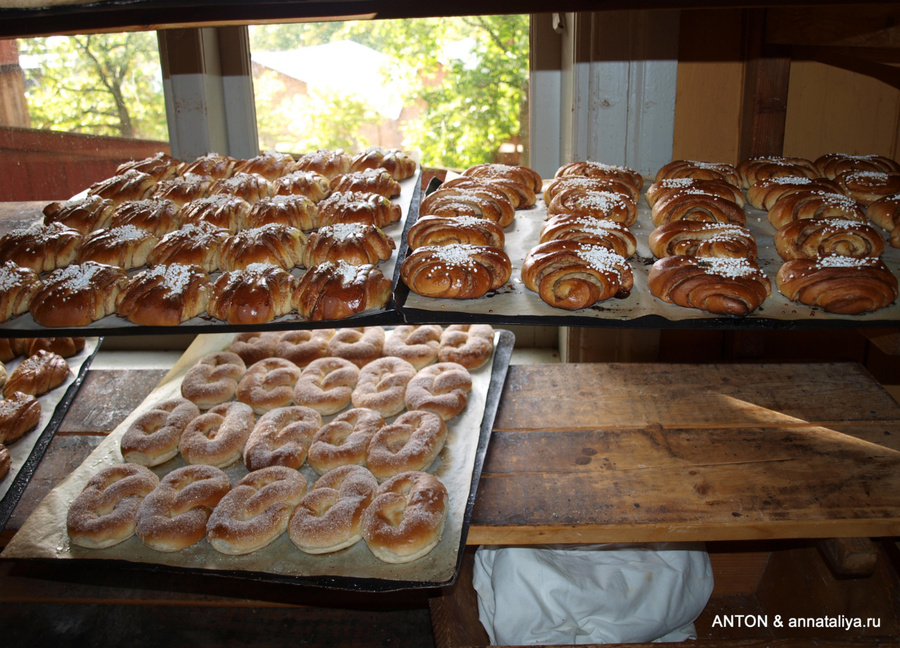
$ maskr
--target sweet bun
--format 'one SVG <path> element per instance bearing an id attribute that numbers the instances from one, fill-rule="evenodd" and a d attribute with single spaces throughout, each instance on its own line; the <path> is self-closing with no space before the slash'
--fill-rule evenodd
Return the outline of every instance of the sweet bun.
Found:
<path id="1" fill-rule="evenodd" d="M 417 162 L 406 153 L 398 149 L 386 149 L 379 147 L 371 147 L 356 155 L 350 160 L 349 171 L 354 172 L 375 168 L 384 169 L 389 172 L 394 179 L 403 180 L 413 176 L 417 168 Z"/>
<path id="2" fill-rule="evenodd" d="M 50 272 L 76 262 L 83 243 L 83 238 L 80 232 L 57 222 L 48 224 L 37 223 L 27 228 L 14 230 L 0 236 L 0 263 L 12 262 L 19 266 L 29 268 L 38 272 Z"/>
<path id="3" fill-rule="evenodd" d="M 894 302 L 898 297 L 898 280 L 880 258 L 855 258 L 840 256 L 827 256 L 810 259 L 793 259 L 782 264 L 776 276 L 776 284 L 780 292 L 790 300 L 807 305 L 821 308 L 827 312 L 845 315 L 856 315 L 876 311 Z"/>
<path id="4" fill-rule="evenodd" d="M 200 414 L 200 409 L 192 402 L 184 398 L 175 397 L 154 405 L 139 415 L 127 428 L 120 442 L 120 449 L 126 462 L 152 467 L 161 464 L 178 455 L 179 441 L 182 433 L 190 421 Z"/>
<path id="5" fill-rule="evenodd" d="M 621 194 L 609 191 L 601 191 L 588 190 L 578 187 L 570 187 L 557 192 L 547 207 L 548 216 L 563 214 L 601 219 L 609 219 L 627 226 L 634 224 L 637 219 L 637 205 L 635 201 Z"/>
<path id="6" fill-rule="evenodd" d="M 321 414 L 310 408 L 301 406 L 288 406 L 270 410 L 259 418 L 243 450 L 244 465 L 251 471 L 274 465 L 278 465 L 299 470 L 306 460 L 308 450 L 315 435 L 323 425 Z"/>
<path id="7" fill-rule="evenodd" d="M 590 217 L 567 214 L 559 214 L 548 219 L 541 230 L 539 240 L 542 243 L 553 240 L 568 240 L 606 247 L 611 251 L 626 258 L 633 256 L 637 248 L 637 239 L 623 223 L 608 219 Z"/>
<path id="8" fill-rule="evenodd" d="M 317 173 L 330 179 L 336 176 L 350 171 L 351 156 L 341 149 L 319 149 L 302 155 L 296 160 L 295 167 L 296 171 L 312 171 Z"/>
<path id="9" fill-rule="evenodd" d="M 55 223 L 75 230 L 81 234 L 86 234 L 92 231 L 107 228 L 117 207 L 113 201 L 94 195 L 89 195 L 63 202 L 58 201 L 47 204 L 43 209 L 43 220 L 46 225 Z"/>
<path id="10" fill-rule="evenodd" d="M 193 160 L 184 164 L 180 170 L 180 176 L 193 175 L 205 176 L 211 178 L 222 178 L 231 176 L 234 172 L 235 167 L 238 161 L 233 157 L 215 152 L 212 152 L 199 156 Z"/>
<path id="11" fill-rule="evenodd" d="M 218 194 L 189 201 L 180 211 L 181 226 L 207 224 L 232 232 L 236 232 L 244 228 L 251 209 L 251 204 L 239 197 L 227 194 Z"/>
<path id="12" fill-rule="evenodd" d="M 537 193 L 541 191 L 543 181 L 539 173 L 529 167 L 521 165 L 510 165 L 495 163 L 484 163 L 469 167 L 462 172 L 464 176 L 483 179 L 502 179 L 513 180 L 527 186 L 533 191 Z"/>
<path id="13" fill-rule="evenodd" d="M 192 172 L 185 172 L 168 180 L 159 182 L 152 194 L 152 197 L 171 200 L 181 207 L 190 202 L 208 197 L 213 182 L 215 177 Z"/>
<path id="14" fill-rule="evenodd" d="M 695 256 L 756 259 L 758 250 L 755 238 L 746 227 L 724 223 L 710 223 L 698 221 L 679 220 L 659 226 L 652 231 L 648 240 L 651 252 L 658 258 L 681 255 Z"/>
<path id="15" fill-rule="evenodd" d="M 343 261 L 335 262 L 328 261 L 310 268 L 299 280 L 293 296 L 293 302 L 296 309 L 303 318 L 310 321 L 323 321 L 343 319 L 371 309 L 379 309 L 384 307 L 392 297 L 393 284 L 390 278 L 386 277 L 378 267 L 372 264 L 352 265 Z"/>
<path id="16" fill-rule="evenodd" d="M 513 223 L 515 216 L 515 204 L 501 191 L 492 189 L 488 187 L 467 189 L 450 187 L 441 187 L 425 198 L 420 205 L 420 214 L 453 218 L 464 216 L 479 218 L 496 223 L 500 228 L 505 228 Z"/>
<path id="17" fill-rule="evenodd" d="M 433 412 L 446 421 L 455 417 L 465 409 L 472 386 L 472 379 L 470 373 L 464 366 L 450 362 L 442 362 L 421 368 L 408 383 L 405 394 L 405 402 L 407 409 Z"/>
<path id="18" fill-rule="evenodd" d="M 298 285 L 297 280 L 286 270 L 279 266 L 262 263 L 254 263 L 242 269 L 224 272 L 213 281 L 207 311 L 210 316 L 227 323 L 241 325 L 267 323 L 292 311 L 294 295 Z"/>
<path id="19" fill-rule="evenodd" d="M 41 290 L 35 294 L 30 309 L 34 321 L 40 325 L 48 327 L 85 327 L 95 321 L 116 313 L 116 298 L 129 279 L 123 268 L 87 261 L 80 264 L 74 264 L 54 271 L 47 277 Z"/>
<path id="20" fill-rule="evenodd" d="M 370 192 L 350 191 L 346 192 L 334 192 L 318 203 L 319 217 L 320 226 L 342 223 L 360 223 L 373 225 L 384 228 L 401 220 L 402 212 L 400 205 L 394 203 L 389 199 L 379 194 Z"/>
<path id="21" fill-rule="evenodd" d="M 446 217 L 429 215 L 420 217 L 412 224 L 407 233 L 407 241 L 411 250 L 421 247 L 458 244 L 479 245 L 484 245 L 503 249 L 505 242 L 505 235 L 502 227 L 495 222 L 474 216 L 450 216 Z"/>
<path id="22" fill-rule="evenodd" d="M 273 196 L 281 196 L 299 195 L 310 199 L 316 204 L 331 194 L 330 182 L 329 178 L 315 171 L 297 170 L 275 179 L 272 184 Z"/>
<path id="23" fill-rule="evenodd" d="M 330 181 L 331 190 L 339 192 L 358 191 L 376 193 L 387 198 L 395 197 L 401 195 L 401 186 L 391 173 L 384 168 L 373 167 L 357 171 L 353 171 L 337 176 Z"/>
<path id="24" fill-rule="evenodd" d="M 273 180 L 293 170 L 295 163 L 294 157 L 287 153 L 283 153 L 275 151 L 264 151 L 257 155 L 243 160 L 237 160 L 234 166 L 233 174 L 247 173 L 260 175 L 268 180 Z"/>
<path id="25" fill-rule="evenodd" d="M 0 264 L 0 321 L 6 321 L 28 312 L 35 294 L 39 292 L 42 286 L 39 273 L 32 269 L 19 266 L 10 261 Z"/>
<path id="26" fill-rule="evenodd" d="M 38 397 L 62 385 L 70 375 L 70 369 L 66 360 L 57 354 L 41 350 L 26 358 L 12 371 L 3 387 L 3 395 L 8 398 L 17 392 L 33 395 Z"/>
<path id="27" fill-rule="evenodd" d="M 351 396 L 359 376 L 359 369 L 353 362 L 337 357 L 325 357 L 312 362 L 304 368 L 295 385 L 293 400 L 295 404 L 309 407 L 324 415 L 334 414 L 342 410 L 350 404 Z"/>
<path id="28" fill-rule="evenodd" d="M 235 401 L 220 404 L 192 419 L 183 432 L 179 444 L 179 450 L 184 461 L 189 464 L 204 464 L 220 468 L 229 466 L 240 458 L 245 444 L 255 425 L 255 418 L 252 408 L 247 404 Z"/>
<path id="29" fill-rule="evenodd" d="M 180 208 L 175 202 L 167 199 L 149 198 L 144 200 L 124 203 L 117 207 L 110 218 L 109 227 L 113 229 L 125 226 L 132 226 L 150 233 L 157 237 L 162 237 L 167 233 L 176 230 L 180 224 Z"/>
<path id="30" fill-rule="evenodd" d="M 84 349 L 86 344 L 86 339 L 83 337 L 43 337 L 39 338 L 26 338 L 21 340 L 21 347 L 24 354 L 29 356 L 33 355 L 42 350 L 58 354 L 64 358 L 68 358 L 76 355 Z"/>
<path id="31" fill-rule="evenodd" d="M 393 329 L 386 337 L 383 349 L 385 355 L 398 357 L 408 362 L 418 370 L 436 361 L 438 356 L 442 331 L 441 325 L 400 325 Z"/>
<path id="32" fill-rule="evenodd" d="M 187 224 L 178 229 L 163 236 L 148 256 L 148 264 L 153 265 L 167 265 L 176 263 L 199 266 L 208 272 L 213 272 L 219 269 L 221 256 L 220 250 L 222 244 L 230 236 L 229 231 L 206 222 L 201 222 L 196 224 Z"/>
<path id="33" fill-rule="evenodd" d="M 9 473 L 11 466 L 11 455 L 7 447 L 0 442 L 0 482 Z"/>
<path id="34" fill-rule="evenodd" d="M 202 314 L 207 310 L 211 288 L 209 274 L 200 267 L 180 264 L 155 266 L 131 276 L 118 295 L 116 301 L 116 309 L 118 314 L 133 323 L 145 326 L 176 326 Z"/>
<path id="35" fill-rule="evenodd" d="M 283 358 L 269 357 L 258 361 L 249 367 L 239 382 L 236 393 L 237 400 L 251 406 L 255 414 L 262 414 L 276 408 L 285 407 L 292 403 L 294 387 L 301 374 L 302 370 L 292 362 Z"/>
<path id="36" fill-rule="evenodd" d="M 263 176 L 253 173 L 235 172 L 231 177 L 214 180 L 209 189 L 210 195 L 223 194 L 240 198 L 251 204 L 259 200 L 272 195 L 271 183 Z"/>
<path id="37" fill-rule="evenodd" d="M 156 189 L 158 181 L 154 176 L 135 169 L 131 169 L 123 173 L 118 174 L 92 184 L 88 189 L 88 196 L 98 196 L 111 200 L 117 205 L 127 201 L 141 200 L 150 197 Z"/>
<path id="38" fill-rule="evenodd" d="M 37 427 L 40 423 L 42 412 L 42 405 L 35 395 L 16 391 L 8 394 L 0 403 L 0 443 L 8 444 L 13 442 Z"/>
<path id="39" fill-rule="evenodd" d="M 382 355 L 386 334 L 384 328 L 377 326 L 338 329 L 330 339 L 328 345 L 328 351 L 330 355 L 350 361 L 360 368 Z"/>
<path id="40" fill-rule="evenodd" d="M 245 219 L 246 227 L 252 229 L 274 224 L 306 231 L 318 228 L 318 209 L 312 199 L 303 195 L 289 194 L 291 195 L 277 195 L 262 199 L 253 204 Z"/>
<path id="41" fill-rule="evenodd" d="M 278 224 L 269 224 L 254 228 L 243 230 L 232 235 L 222 244 L 220 265 L 225 270 L 240 270 L 256 264 L 267 264 L 281 267 L 286 270 L 303 265 L 304 254 L 307 238 L 302 231 L 294 227 Z"/>
<path id="42" fill-rule="evenodd" d="M 494 331 L 490 325 L 482 324 L 474 325 L 449 325 L 441 335 L 438 357 L 440 362 L 452 362 L 460 364 L 470 370 L 477 369 L 486 363 L 493 353 Z"/>
<path id="43" fill-rule="evenodd" d="M 302 368 L 314 360 L 328 356 L 328 343 L 335 333 L 335 329 L 325 329 L 306 329 L 292 330 L 281 333 L 278 338 L 273 351 L 275 356 L 287 359 Z"/>
<path id="44" fill-rule="evenodd" d="M 448 429 L 443 419 L 435 413 L 415 410 L 403 413 L 392 422 L 379 429 L 371 439 L 366 452 L 366 466 L 380 482 L 400 473 L 409 470 L 428 470 L 443 448 L 448 434 Z"/>
<path id="45" fill-rule="evenodd" d="M 258 332 L 250 331 L 236 334 L 229 346 L 228 350 L 236 354 L 249 366 L 259 361 L 276 355 L 275 350 L 280 334 L 274 331 L 264 331 Z"/>
<path id="46" fill-rule="evenodd" d="M 231 400 L 235 395 L 239 382 L 246 370 L 246 364 L 238 354 L 228 351 L 221 351 L 208 354 L 201 358 L 184 376 L 181 386 L 181 395 L 203 409 L 207 409 Z"/>
<path id="47" fill-rule="evenodd" d="M 375 433 L 385 425 L 386 421 L 377 411 L 363 408 L 354 408 L 343 412 L 321 427 L 316 433 L 308 450 L 307 458 L 310 466 L 320 475 L 343 465 L 365 465 L 367 447 Z"/>
<path id="48" fill-rule="evenodd" d="M 387 356 L 376 359 L 363 366 L 360 371 L 356 386 L 351 394 L 351 401 L 354 407 L 372 409 L 379 412 L 385 418 L 396 415 L 405 408 L 405 397 L 407 385 L 416 374 L 415 366 L 400 358 Z"/>
<path id="49" fill-rule="evenodd" d="M 310 234 L 304 253 L 304 265 L 311 267 L 327 262 L 345 262 L 352 265 L 376 264 L 391 257 L 396 246 L 393 238 L 374 225 L 355 223 L 327 225 Z"/>
<path id="50" fill-rule="evenodd" d="M 644 181 L 640 173 L 627 167 L 592 161 L 576 161 L 561 165 L 555 174 L 556 178 L 571 176 L 579 176 L 595 178 L 619 180 L 628 184 L 638 191 L 642 189 Z"/>
<path id="51" fill-rule="evenodd" d="M 506 252 L 494 247 L 463 244 L 444 245 L 420 247 L 411 252 L 401 264 L 401 277 L 410 290 L 417 294 L 427 297 L 450 299 L 475 299 L 500 288 L 509 281 L 512 271 L 512 262 Z"/>

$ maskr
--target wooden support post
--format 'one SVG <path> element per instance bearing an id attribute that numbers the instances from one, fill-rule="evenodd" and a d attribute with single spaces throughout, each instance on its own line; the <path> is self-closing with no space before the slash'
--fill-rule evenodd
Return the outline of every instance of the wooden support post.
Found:
<path id="1" fill-rule="evenodd" d="M 836 577 L 870 577 L 874 572 L 877 561 L 877 554 L 875 546 L 872 541 L 867 538 L 834 538 L 819 540 L 818 547 L 820 552 L 829 568 Z"/>

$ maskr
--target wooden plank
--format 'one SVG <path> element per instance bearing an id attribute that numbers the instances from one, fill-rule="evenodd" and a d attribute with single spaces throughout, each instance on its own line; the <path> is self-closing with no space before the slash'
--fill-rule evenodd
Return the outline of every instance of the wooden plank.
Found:
<path id="1" fill-rule="evenodd" d="M 107 434 L 113 431 L 127 416 L 133 412 L 166 374 L 167 370 L 106 370 L 102 371 L 90 370 L 86 375 L 78 394 L 60 425 L 57 434 Z"/>

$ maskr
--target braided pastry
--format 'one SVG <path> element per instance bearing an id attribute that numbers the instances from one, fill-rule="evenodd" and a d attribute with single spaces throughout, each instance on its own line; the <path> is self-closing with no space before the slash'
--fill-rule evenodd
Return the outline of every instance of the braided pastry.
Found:
<path id="1" fill-rule="evenodd" d="M 679 220 L 689 220 L 703 222 L 713 222 L 746 226 L 746 215 L 743 208 L 730 200 L 706 192 L 702 189 L 684 189 L 672 193 L 656 202 L 651 209 L 651 217 L 655 227 Z"/>
<path id="2" fill-rule="evenodd" d="M 166 180 L 178 174 L 184 166 L 182 162 L 170 155 L 164 152 L 159 152 L 154 155 L 138 160 L 134 160 L 120 164 L 116 170 L 116 175 L 122 174 L 133 169 L 139 171 L 149 174 L 158 180 Z"/>
<path id="3" fill-rule="evenodd" d="M 186 173 L 165 181 L 159 182 L 154 192 L 149 197 L 171 200 L 181 207 L 192 201 L 207 197 L 214 181 L 213 177 L 206 175 L 200 175 L 196 173 Z"/>
<path id="4" fill-rule="evenodd" d="M 350 170 L 351 156 L 341 149 L 320 149 L 315 151 L 302 155 L 296 160 L 295 169 L 299 171 L 311 171 L 319 174 L 329 179 L 341 174 L 347 173 Z"/>
<path id="5" fill-rule="evenodd" d="M 866 208 L 866 216 L 872 222 L 885 230 L 889 233 L 890 244 L 894 247 L 900 248 L 900 193 L 895 195 L 887 196 L 872 203 Z"/>
<path id="6" fill-rule="evenodd" d="M 68 378 L 70 374 L 70 369 L 67 361 L 58 354 L 40 349 L 37 353 L 26 358 L 12 371 L 3 387 L 3 396 L 9 399 L 17 392 L 38 397 L 53 390 L 63 384 Z"/>
<path id="7" fill-rule="evenodd" d="M 398 357 L 386 356 L 374 360 L 362 367 L 355 387 L 351 395 L 352 407 L 376 410 L 385 419 L 402 412 L 405 406 L 404 399 L 408 383 L 416 374 L 416 368 L 410 363 Z"/>
<path id="8" fill-rule="evenodd" d="M 116 309 L 119 315 L 136 324 L 147 326 L 175 326 L 200 315 L 207 310 L 210 288 L 210 277 L 201 267 L 178 264 L 155 266 L 131 277 L 116 298 Z"/>
<path id="9" fill-rule="evenodd" d="M 548 216 L 563 214 L 613 220 L 629 227 L 637 221 L 637 204 L 629 198 L 615 192 L 586 190 L 579 187 L 569 187 L 556 193 L 547 207 Z"/>
<path id="10" fill-rule="evenodd" d="M 241 198 L 251 204 L 261 199 L 272 195 L 272 187 L 270 182 L 262 176 L 251 173 L 237 173 L 227 178 L 222 178 L 214 181 L 209 188 L 209 195 L 222 194 Z"/>
<path id="11" fill-rule="evenodd" d="M 150 253 L 160 240 L 150 232 L 131 225 L 125 225 L 94 232 L 85 238 L 78 258 L 78 262 L 91 261 L 117 266 L 128 270 L 145 265 Z"/>
<path id="12" fill-rule="evenodd" d="M 251 406 L 255 414 L 261 415 L 276 408 L 286 407 L 292 403 L 294 387 L 301 374 L 302 370 L 292 362 L 283 358 L 275 357 L 269 357 L 258 361 L 248 367 L 237 386 L 236 399 Z"/>
<path id="13" fill-rule="evenodd" d="M 818 170 L 810 160 L 798 157 L 768 156 L 758 156 L 744 160 L 738 164 L 737 169 L 741 177 L 743 188 L 748 188 L 755 183 L 761 180 L 778 176 L 804 176 L 812 179 L 820 177 Z"/>
<path id="14" fill-rule="evenodd" d="M 569 188 L 577 188 L 588 191 L 601 191 L 619 194 L 637 204 L 641 193 L 626 181 L 610 178 L 595 178 L 579 176 L 562 176 L 550 180 L 543 191 L 543 197 L 545 204 L 549 205 L 558 193 Z"/>
<path id="15" fill-rule="evenodd" d="M 117 205 L 127 201 L 147 199 L 154 191 L 158 183 L 157 179 L 146 173 L 133 169 L 92 184 L 88 189 L 88 196 L 97 196 L 111 200 Z"/>
<path id="16" fill-rule="evenodd" d="M 810 179 L 804 176 L 777 176 L 757 181 L 747 189 L 747 201 L 755 208 L 768 211 L 777 200 L 785 195 L 798 192 L 812 192 L 842 194 L 843 190 L 836 181 L 825 178 Z"/>
<path id="17" fill-rule="evenodd" d="M 651 268 L 648 280 L 651 294 L 665 302 L 684 307 L 694 308 L 722 315 L 745 316 L 758 308 L 772 291 L 770 281 L 754 262 L 744 259 L 677 256 L 670 256 L 657 260 Z"/>
<path id="18" fill-rule="evenodd" d="M 237 232 L 246 226 L 247 217 L 251 209 L 251 204 L 242 198 L 227 194 L 218 194 L 207 197 L 200 198 L 187 202 L 182 208 L 180 214 L 182 226 L 206 223 L 225 229 L 231 232 Z"/>
<path id="19" fill-rule="evenodd" d="M 486 187 L 501 191 L 513 205 L 515 209 L 521 209 L 533 207 L 538 199 L 534 190 L 528 185 L 510 178 L 497 177 L 493 178 L 482 178 L 470 176 L 461 176 L 444 181 L 439 187 L 449 189 L 476 189 Z"/>
<path id="20" fill-rule="evenodd" d="M 305 249 L 304 263 L 308 268 L 329 261 L 336 262 L 343 261 L 352 265 L 376 264 L 391 257 L 396 246 L 393 238 L 374 225 L 368 225 L 361 223 L 342 223 L 323 227 L 310 234 Z"/>
<path id="21" fill-rule="evenodd" d="M 153 265 L 163 265 L 180 264 L 197 266 L 208 272 L 219 270 L 221 263 L 221 246 L 230 235 L 229 230 L 221 228 L 207 222 L 201 222 L 197 224 L 186 224 L 181 228 L 165 235 L 157 244 L 148 256 L 148 264 Z"/>
<path id="22" fill-rule="evenodd" d="M 280 225 L 306 231 L 316 229 L 319 225 L 318 209 L 313 200 L 306 196 L 297 194 L 277 195 L 262 199 L 253 204 L 244 221 L 246 228 L 257 228 L 272 224 Z"/>
<path id="23" fill-rule="evenodd" d="M 249 366 L 261 360 L 275 356 L 275 349 L 281 334 L 277 331 L 247 331 L 236 334 L 226 349 L 236 354 Z"/>
<path id="24" fill-rule="evenodd" d="M 563 165 L 555 172 L 555 177 L 574 176 L 620 180 L 630 185 L 638 192 L 643 188 L 644 180 L 640 173 L 627 167 L 608 164 L 592 161 L 575 161 Z"/>
<path id="25" fill-rule="evenodd" d="M 348 360 L 360 368 L 382 355 L 386 336 L 384 328 L 379 326 L 366 326 L 368 327 L 345 328 L 338 329 L 328 342 L 328 353 L 334 357 Z"/>
<path id="26" fill-rule="evenodd" d="M 529 167 L 520 165 L 511 165 L 492 163 L 485 163 L 472 166 L 463 171 L 464 176 L 490 180 L 497 179 L 513 180 L 526 186 L 536 193 L 541 191 L 543 181 L 539 173 Z"/>
<path id="27" fill-rule="evenodd" d="M 383 228 L 401 220 L 402 216 L 402 211 L 400 206 L 391 202 L 391 200 L 375 193 L 359 192 L 334 192 L 327 198 L 318 203 L 320 226 L 341 223 L 358 223 L 371 224 Z"/>
<path id="28" fill-rule="evenodd" d="M 544 243 L 553 240 L 567 240 L 604 247 L 626 258 L 630 257 L 636 252 L 637 239 L 623 223 L 608 219 L 562 214 L 550 218 L 541 229 L 539 242 Z"/>
<path id="29" fill-rule="evenodd" d="M 447 188 L 441 188 L 425 198 L 420 206 L 419 213 L 425 215 L 448 217 L 467 216 L 485 219 L 496 223 L 502 228 L 509 226 L 515 218 L 515 209 L 512 202 L 501 192 L 494 193 L 483 190 L 471 190 Z"/>
<path id="30" fill-rule="evenodd" d="M 361 171 L 354 171 L 337 176 L 330 181 L 330 191 L 347 192 L 355 191 L 379 194 L 388 199 L 401 195 L 401 186 L 394 178 L 390 172 L 382 168 L 368 168 Z"/>
<path id="31" fill-rule="evenodd" d="M 222 243 L 220 250 L 221 257 L 220 264 L 223 270 L 240 270 L 256 264 L 266 264 L 280 267 L 286 270 L 303 265 L 307 237 L 300 229 L 280 224 L 270 224 L 250 229 L 246 229 L 233 234 Z"/>
<path id="32" fill-rule="evenodd" d="M 393 356 L 405 360 L 418 370 L 436 361 L 438 356 L 442 332 L 441 325 L 400 325 L 393 329 L 386 337 L 383 347 L 383 351 L 386 356 Z"/>
<path id="33" fill-rule="evenodd" d="M 41 290 L 35 294 L 30 309 L 31 314 L 35 322 L 43 326 L 52 327 L 82 327 L 116 312 L 116 298 L 129 279 L 126 272 L 120 268 L 91 261 L 87 261 L 81 264 L 74 264 L 54 271 L 47 277 Z"/>
<path id="34" fill-rule="evenodd" d="M 0 263 L 12 262 L 19 266 L 29 268 L 39 272 L 50 272 L 75 262 L 83 244 L 82 235 L 76 230 L 57 222 L 45 224 L 39 222 L 27 228 L 17 229 L 0 236 Z"/>
<path id="35" fill-rule="evenodd" d="M 684 190 L 697 190 L 712 194 L 733 202 L 743 207 L 745 203 L 743 191 L 739 187 L 724 181 L 716 180 L 703 180 L 691 178 L 672 178 L 659 180 L 649 186 L 645 195 L 648 204 L 652 207 L 659 201 L 674 193 Z"/>
<path id="36" fill-rule="evenodd" d="M 330 179 L 318 172 L 300 170 L 295 171 L 276 179 L 272 183 L 272 191 L 274 196 L 285 195 L 301 195 L 317 203 L 327 197 L 331 192 Z"/>
<path id="37" fill-rule="evenodd" d="M 433 412 L 446 421 L 455 417 L 465 409 L 472 386 L 472 378 L 467 368 L 454 362 L 441 362 L 421 368 L 409 382 L 406 388 L 405 403 L 407 409 Z"/>
<path id="38" fill-rule="evenodd" d="M 43 208 L 44 223 L 48 225 L 55 223 L 74 229 L 82 234 L 107 227 L 116 209 L 116 205 L 113 201 L 97 196 L 88 196 L 63 202 L 51 202 Z"/>
<path id="39" fill-rule="evenodd" d="M 403 180 L 412 176 L 417 168 L 417 163 L 406 153 L 397 149 L 385 149 L 378 147 L 372 147 L 354 156 L 350 161 L 349 171 L 354 172 L 374 168 L 384 169 L 390 173 L 395 180 Z"/>
<path id="40" fill-rule="evenodd" d="M 502 227 L 497 223 L 486 219 L 473 216 L 451 216 L 445 217 L 439 216 L 428 215 L 420 217 L 412 224 L 407 233 L 407 241 L 411 250 L 421 247 L 430 246 L 456 244 L 463 244 L 489 246 L 503 249 L 505 242 L 505 235 Z"/>
<path id="41" fill-rule="evenodd" d="M 261 176 L 271 181 L 292 171 L 296 162 L 290 154 L 273 151 L 264 151 L 258 155 L 248 159 L 236 161 L 232 175 L 242 174 L 240 173 L 255 174 Z"/>
<path id="42" fill-rule="evenodd" d="M 851 198 L 842 194 L 798 191 L 782 196 L 772 205 L 767 214 L 768 221 L 777 229 L 794 220 L 807 219 L 837 218 L 845 220 L 866 221 L 864 210 Z"/>
<path id="43" fill-rule="evenodd" d="M 867 206 L 881 198 L 900 193 L 900 173 L 886 173 L 866 171 L 848 171 L 837 176 L 836 180 L 847 194 L 863 206 Z"/>
<path id="44" fill-rule="evenodd" d="M 336 357 L 325 357 L 310 362 L 303 370 L 294 387 L 294 403 L 313 409 L 323 415 L 335 414 L 350 405 L 352 392 L 356 385 L 359 375 L 359 367 L 348 359 Z"/>
<path id="45" fill-rule="evenodd" d="M 842 153 L 829 153 L 821 156 L 814 161 L 822 176 L 832 179 L 847 171 L 869 171 L 887 173 L 900 173 L 900 163 L 879 154 L 861 155 L 854 155 Z"/>
<path id="46" fill-rule="evenodd" d="M 167 233 L 177 229 L 180 224 L 180 208 L 175 202 L 167 199 L 149 198 L 144 200 L 127 202 L 118 206 L 112 214 L 109 223 L 110 229 L 128 225 L 147 231 L 158 237 L 162 237 Z"/>
<path id="47" fill-rule="evenodd" d="M 230 177 L 233 173 L 237 160 L 233 157 L 214 152 L 209 153 L 198 157 L 192 161 L 184 164 L 179 175 L 184 176 L 190 175 L 205 176 L 214 179 Z"/>
<path id="48" fill-rule="evenodd" d="M 210 316 L 230 324 L 256 324 L 268 322 L 293 310 L 294 291 L 298 281 L 288 272 L 281 267 L 265 264 L 251 264 L 245 268 L 222 273 L 213 283 L 207 310 Z"/>
<path id="49" fill-rule="evenodd" d="M 28 356 L 36 354 L 40 350 L 45 350 L 59 355 L 65 358 L 73 357 L 79 353 L 85 348 L 86 340 L 84 337 L 42 337 L 40 338 L 29 338 L 19 341 L 23 343 L 22 347 L 24 355 Z"/>
<path id="50" fill-rule="evenodd" d="M 625 258 L 604 247 L 563 240 L 556 240 L 540 244 L 528 252 L 522 266 L 521 275 L 525 287 L 537 293 L 543 301 L 554 307 L 569 310 L 579 310 L 609 299 L 627 297 L 633 287 L 633 273 Z"/>
<path id="51" fill-rule="evenodd" d="M 741 187 L 741 178 L 736 168 L 732 164 L 689 160 L 674 160 L 661 167 L 654 178 L 656 182 L 666 179 L 689 178 L 700 180 L 713 180 L 722 181 L 736 187 Z"/>
<path id="52" fill-rule="evenodd" d="M 329 261 L 310 268 L 300 279 L 293 296 L 293 303 L 301 316 L 310 321 L 334 320 L 343 319 L 370 309 L 383 308 L 392 297 L 392 281 L 385 276 L 380 269 L 371 264 L 351 265 L 343 261 L 333 262 Z"/>
<path id="53" fill-rule="evenodd" d="M 258 420 L 243 449 L 244 465 L 251 471 L 274 465 L 278 465 L 299 470 L 306 460 L 308 450 L 314 437 L 323 425 L 322 417 L 318 412 L 308 407 L 300 406 L 287 406 L 273 409 L 263 414 Z"/>
<path id="54" fill-rule="evenodd" d="M 21 267 L 12 262 L 8 261 L 0 265 L 0 322 L 5 322 L 28 311 L 34 296 L 43 285 L 37 272 L 29 268 Z"/>
<path id="55" fill-rule="evenodd" d="M 509 256 L 502 250 L 487 246 L 452 244 L 450 245 L 421 247 L 411 252 L 401 265 L 401 277 L 410 290 L 420 295 L 428 297 L 456 299 L 471 299 L 480 297 L 505 285 L 511 276 L 512 266 Z"/>
<path id="56" fill-rule="evenodd" d="M 36 429 L 41 420 L 42 412 L 42 406 L 36 395 L 19 391 L 13 391 L 0 401 L 0 442 L 7 445 L 23 436 L 32 430 Z"/>
<path id="57" fill-rule="evenodd" d="M 649 246 L 652 253 L 658 258 L 683 255 L 688 256 L 748 259 L 754 261 L 757 257 L 757 244 L 752 234 L 747 228 L 737 225 L 682 220 L 664 224 L 652 231 L 649 238 Z"/>
<path id="58" fill-rule="evenodd" d="M 437 458 L 444 446 L 448 435 L 447 425 L 441 417 L 431 412 L 411 410 L 400 415 L 392 422 L 380 428 L 373 436 L 366 450 L 366 466 L 380 482 L 407 470 L 427 470 Z"/>
<path id="59" fill-rule="evenodd" d="M 834 218 L 826 219 L 803 219 L 789 222 L 779 229 L 774 236 L 775 247 L 782 259 L 813 258 L 821 256 L 839 255 L 857 258 L 881 256 L 885 248 L 884 236 L 875 228 L 863 222 Z"/>
<path id="60" fill-rule="evenodd" d="M 819 307 L 828 312 L 845 315 L 861 314 L 875 311 L 892 303 L 898 298 L 898 280 L 880 258 L 855 258 L 840 256 L 828 256 L 811 259 L 794 259 L 783 263 L 776 276 L 776 284 L 780 292 L 788 299 L 811 306 Z"/>

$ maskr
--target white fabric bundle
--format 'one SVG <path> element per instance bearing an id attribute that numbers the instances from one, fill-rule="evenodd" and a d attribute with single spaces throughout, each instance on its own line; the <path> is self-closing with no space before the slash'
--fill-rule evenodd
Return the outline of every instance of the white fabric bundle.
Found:
<path id="1" fill-rule="evenodd" d="M 632 544 L 572 545 L 545 547 L 479 547 L 476 553 L 473 584 L 478 595 L 479 616 L 493 645 L 535 645 L 681 641 L 695 637 L 693 622 L 706 605 L 713 587 L 713 576 L 708 555 L 701 544 L 658 543 L 637 545 Z"/>

